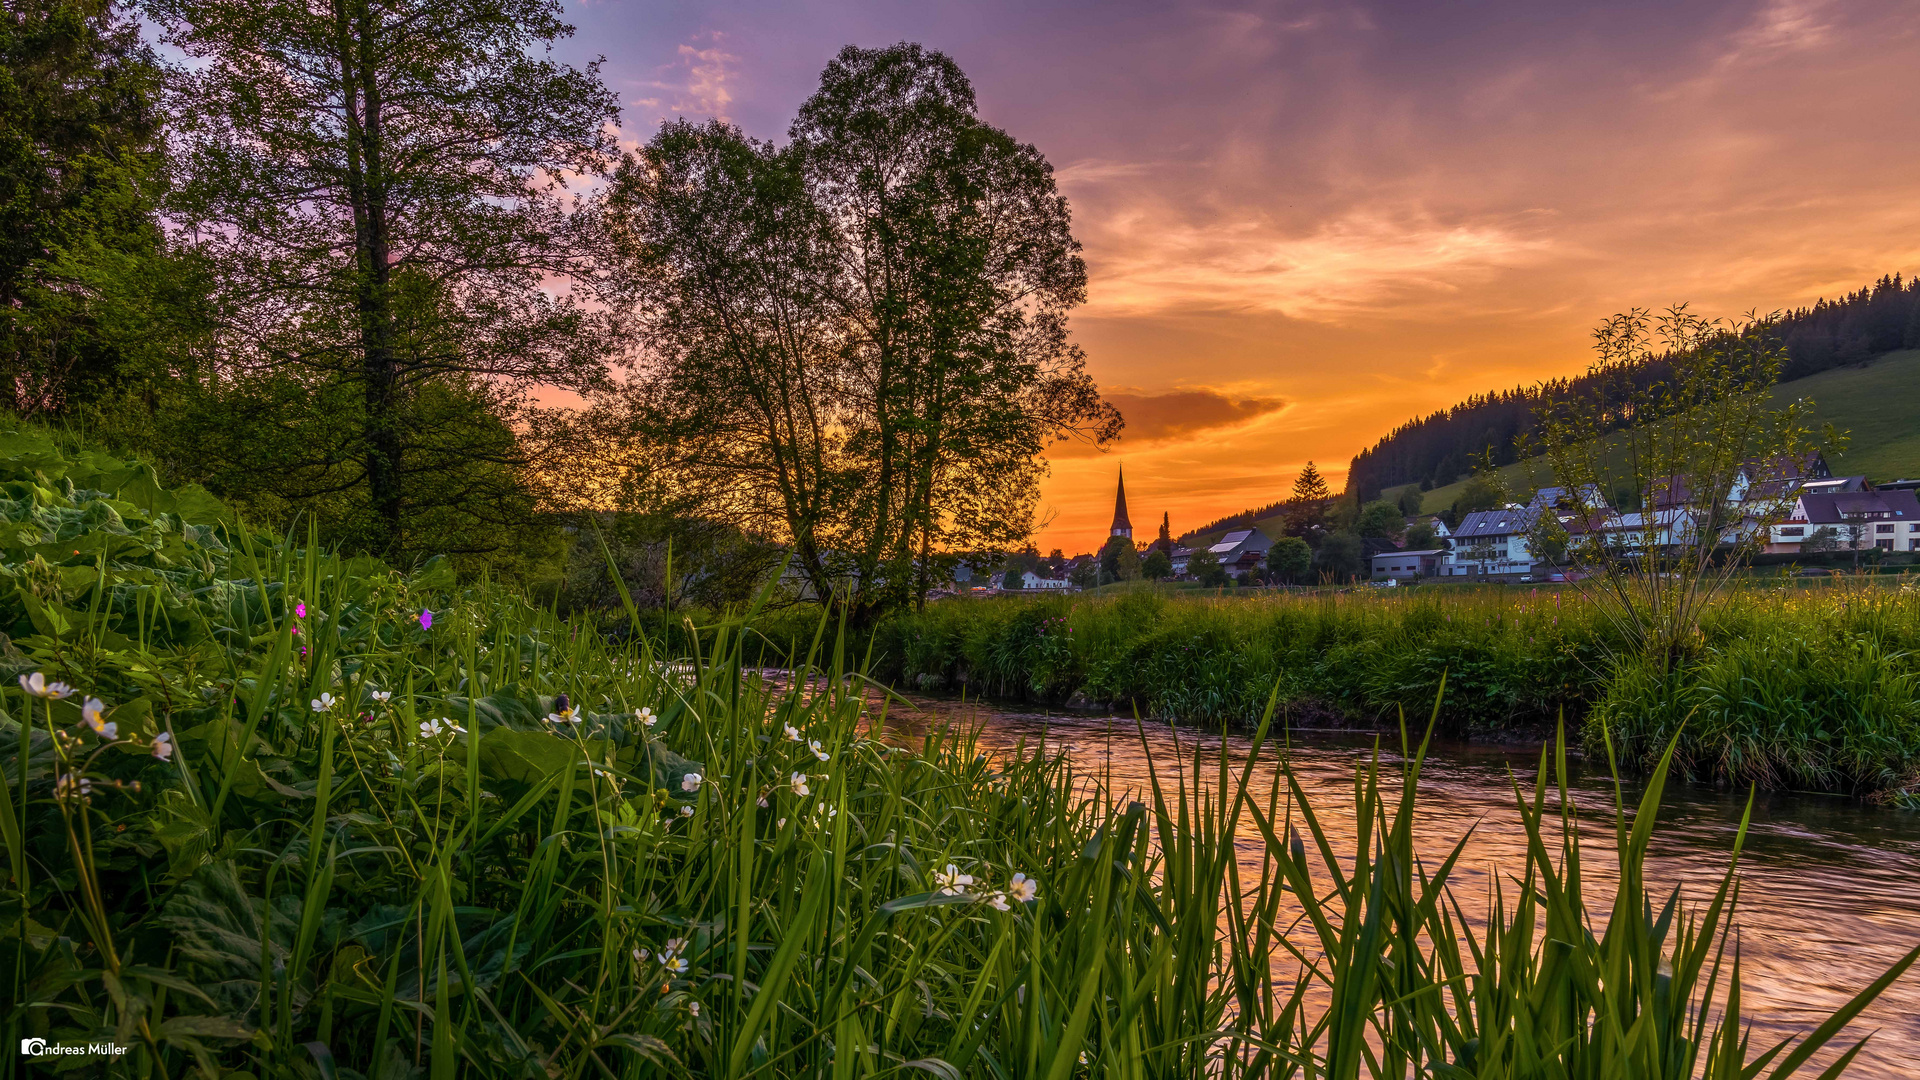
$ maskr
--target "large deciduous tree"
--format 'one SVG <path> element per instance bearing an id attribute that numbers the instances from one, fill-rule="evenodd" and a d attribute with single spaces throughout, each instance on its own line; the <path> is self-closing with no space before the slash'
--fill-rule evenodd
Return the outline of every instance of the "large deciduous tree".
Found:
<path id="1" fill-rule="evenodd" d="M 604 378 L 616 310 L 607 297 L 597 218 L 566 186 L 571 179 L 610 171 L 616 159 L 615 99 L 590 65 L 585 70 L 555 63 L 544 48 L 571 32 L 554 0 L 151 0 L 165 39 L 189 58 L 172 75 L 180 176 L 169 206 L 216 269 L 221 296 L 235 315 L 222 342 L 222 375 L 239 381 L 268 375 L 331 403 L 326 429 L 301 445 L 287 471 L 324 477 L 321 487 L 348 492 L 361 504 L 361 543 L 393 554 L 411 551 L 419 520 L 458 504 L 468 487 L 461 469 L 478 468 L 474 481 L 518 466 L 513 442 L 444 402 L 455 397 L 497 415 L 536 382 L 588 389 Z M 488 429 L 484 445 L 465 446 L 460 431 Z"/>
<path id="2" fill-rule="evenodd" d="M 847 48 L 827 67 L 818 92 L 802 106 L 785 147 L 756 142 L 720 122 L 669 124 L 623 168 L 612 199 L 613 219 L 639 283 L 645 358 L 619 405 L 653 444 L 671 446 L 679 488 L 710 492 L 714 504 L 784 533 L 813 588 L 867 610 L 923 598 L 948 551 L 1008 549 L 1030 534 L 1043 447 L 1058 437 L 1110 440 L 1120 428 L 1120 415 L 1101 399 L 1066 331 L 1066 312 L 1084 299 L 1086 276 L 1066 204 L 1040 151 L 979 120 L 971 87 L 951 59 L 913 44 L 875 50 Z"/>

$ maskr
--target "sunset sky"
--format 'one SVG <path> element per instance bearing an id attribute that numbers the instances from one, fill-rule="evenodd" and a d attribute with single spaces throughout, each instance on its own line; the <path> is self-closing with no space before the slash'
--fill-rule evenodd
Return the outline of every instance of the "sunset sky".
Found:
<path id="1" fill-rule="evenodd" d="M 1095 378 L 1130 421 L 1113 450 L 1059 449 L 1042 493 L 1041 549 L 1090 550 L 1106 534 L 1116 467 L 1124 462 L 1136 531 L 1146 533 L 1169 511 L 1175 532 L 1282 495 L 1309 458 L 1339 487 L 1350 456 L 1404 420 L 1472 394 L 1584 370 L 1589 328 L 1612 310 L 1685 300 L 1713 316 L 1792 306 L 1920 266 L 1920 7 L 1900 0 L 1457 4 L 915 2 L 707 3 L 605 0 L 568 9 L 580 32 L 561 51 L 576 62 L 603 53 L 629 138 L 646 139 L 663 118 L 723 116 L 759 138 L 779 139 L 837 48 L 912 40 L 952 55 L 972 79 L 986 120 L 1037 146 L 1054 165 L 1090 269 L 1089 301 L 1072 321 Z"/>

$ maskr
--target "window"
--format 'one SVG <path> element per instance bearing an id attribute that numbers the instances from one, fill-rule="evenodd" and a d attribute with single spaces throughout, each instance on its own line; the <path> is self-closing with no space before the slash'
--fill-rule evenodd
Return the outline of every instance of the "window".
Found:
<path id="1" fill-rule="evenodd" d="M 1799 527 L 1782 527 L 1778 530 L 1780 537 L 1801 537 L 1805 535 L 1805 531 L 1804 527 Z"/>
<path id="2" fill-rule="evenodd" d="M 1893 548 L 1893 540 L 1877 540 L 1875 545 L 1878 549 L 1891 551 Z"/>
<path id="3" fill-rule="evenodd" d="M 1880 534 L 1892 534 L 1895 530 L 1895 525 L 1891 524 L 1878 524 L 1875 531 Z"/>

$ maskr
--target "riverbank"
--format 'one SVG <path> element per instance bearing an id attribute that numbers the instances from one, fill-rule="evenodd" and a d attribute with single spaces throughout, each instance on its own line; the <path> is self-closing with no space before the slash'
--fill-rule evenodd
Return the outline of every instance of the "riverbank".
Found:
<path id="1" fill-rule="evenodd" d="M 1614 661 L 1622 643 L 1603 613 L 1573 590 L 1552 588 L 1364 590 L 1308 594 L 1192 596 L 1139 588 L 1119 595 L 948 600 L 883 619 L 870 634 L 873 673 L 895 687 L 935 693 L 988 695 L 1066 707 L 1089 704 L 1204 726 L 1250 722 L 1277 688 L 1281 707 L 1304 726 L 1397 725 L 1401 713 L 1423 723 L 1441 690 L 1440 724 L 1449 735 L 1496 740 L 1536 739 L 1565 719 L 1590 750 L 1604 755 L 1608 736 L 1623 761 L 1645 768 L 1677 732 L 1679 768 L 1695 780 L 1898 798 L 1920 780 L 1920 592 L 1881 584 L 1782 582 L 1735 589 L 1705 612 L 1696 656 L 1662 676 Z"/>
<path id="2" fill-rule="evenodd" d="M 1723 956 L 1733 911 L 1715 903 L 1668 921 L 1641 878 L 1659 798 L 1658 771 L 1615 858 L 1614 898 L 1582 892 L 1577 829 L 1539 792 L 1513 803 L 1531 881 L 1472 943 L 1436 896 L 1453 866 L 1418 859 L 1419 762 L 1379 763 L 1323 822 L 1267 740 L 1179 759 L 1179 771 L 1118 798 L 1042 745 L 989 754 L 966 725 L 934 725 L 904 746 L 873 738 L 857 639 L 826 628 L 784 687 L 753 670 L 774 626 L 755 611 L 691 625 L 692 650 L 656 649 L 638 617 L 616 638 L 495 585 L 460 586 L 439 562 L 411 574 L 243 529 L 213 500 L 160 490 L 143 467 L 0 441 L 0 619 L 8 633 L 0 682 L 0 988 L 21 1006 L 0 1014 L 0 1041 L 124 1047 L 115 1075 L 769 1077 L 925 1071 L 944 1076 L 1250 1077 L 1283 1074 L 1289 1061 L 1323 1075 L 1380 1078 L 1474 1068 L 1480 1076 L 1561 1072 L 1607 1080 L 1690 1073 L 1694 1055 L 1749 1059 Z M 1649 1007 L 1672 1038 L 1628 1036 Z M 1799 1047 L 1817 1054 L 1833 1031 L 1814 1031 Z M 1886 988 L 1868 975 L 1861 1007 Z"/>

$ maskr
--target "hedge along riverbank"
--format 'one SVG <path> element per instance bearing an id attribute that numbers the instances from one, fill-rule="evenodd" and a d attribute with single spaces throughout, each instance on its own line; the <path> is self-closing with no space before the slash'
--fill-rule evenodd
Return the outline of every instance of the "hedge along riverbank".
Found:
<path id="1" fill-rule="evenodd" d="M 1392 722 L 1430 707 L 1446 677 L 1441 722 L 1455 736 L 1531 736 L 1550 730 L 1562 716 L 1579 727 L 1589 750 L 1602 753 L 1608 734 L 1625 761 L 1645 766 L 1679 733 L 1678 762 L 1693 778 L 1893 796 L 1920 783 L 1920 595 L 1911 588 L 1795 582 L 1735 589 L 1706 612 L 1696 655 L 1670 673 L 1615 662 L 1621 641 L 1600 610 L 1567 588 L 1475 588 L 1190 597 L 1142 589 L 1118 595 L 951 600 L 887 617 L 873 630 L 874 671 L 896 687 L 932 693 L 970 693 L 1060 705 L 1085 702 L 1203 726 L 1253 719 L 1275 685 L 1294 723 Z"/>

